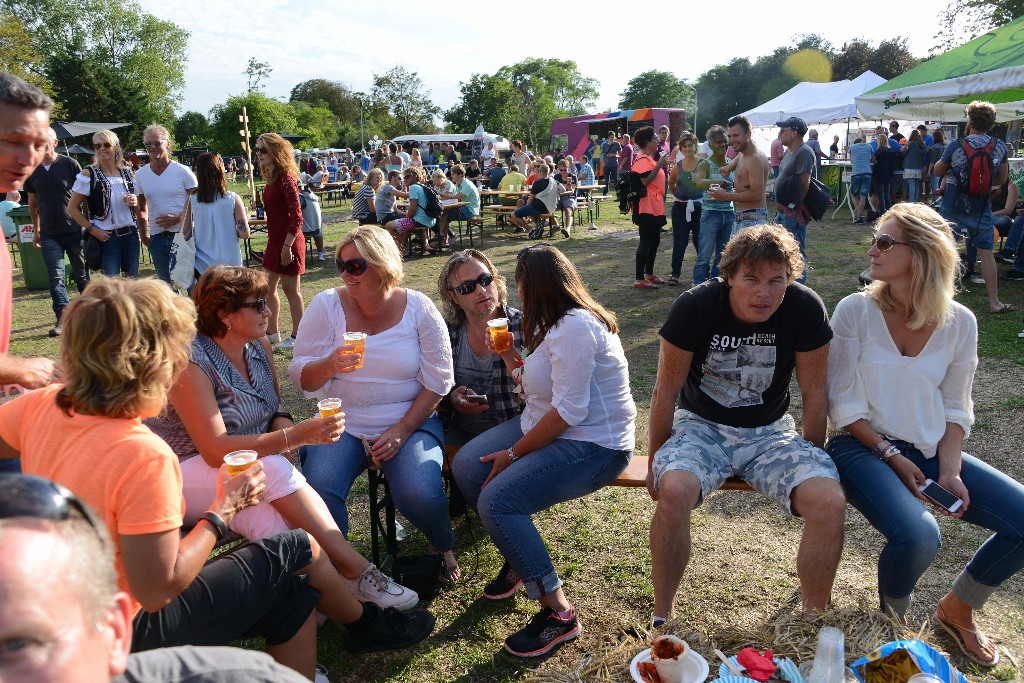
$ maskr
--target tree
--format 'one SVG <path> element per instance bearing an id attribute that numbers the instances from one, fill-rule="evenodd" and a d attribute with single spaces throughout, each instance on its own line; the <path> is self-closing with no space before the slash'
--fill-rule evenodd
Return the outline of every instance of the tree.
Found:
<path id="1" fill-rule="evenodd" d="M 41 89 L 56 100 L 57 96 L 55 88 L 44 76 L 45 64 L 44 56 L 36 52 L 30 32 L 23 22 L 8 11 L 0 11 L 0 70 L 19 77 Z M 55 102 L 56 107 L 51 113 L 51 117 L 57 119 L 64 115 L 61 102 Z"/>
<path id="2" fill-rule="evenodd" d="M 430 134 L 439 130 L 435 120 L 441 113 L 441 109 L 434 104 L 417 73 L 407 71 L 403 66 L 396 66 L 384 74 L 374 74 L 371 96 L 371 108 L 374 123 L 381 129 L 384 137 L 389 138 L 407 134 Z"/>
<path id="3" fill-rule="evenodd" d="M 530 58 L 511 66 L 502 67 L 495 76 L 510 83 L 516 92 L 519 117 L 515 129 L 505 135 L 527 138 L 531 146 L 537 148 L 543 133 L 543 143 L 546 144 L 551 121 L 556 118 L 583 114 L 594 107 L 599 92 L 597 80 L 581 75 L 575 61 L 565 60 Z"/>
<path id="4" fill-rule="evenodd" d="M 859 38 L 845 44 L 835 55 L 832 61 L 833 80 L 854 79 L 868 69 L 887 80 L 893 78 L 916 66 L 918 61 L 908 50 L 905 38 L 883 40 L 876 49 L 866 40 Z"/>
<path id="5" fill-rule="evenodd" d="M 331 111 L 340 122 L 358 121 L 359 111 L 359 100 L 356 93 L 347 85 L 339 81 L 330 81 L 323 79 L 311 79 L 298 84 L 291 90 L 290 101 L 295 102 L 304 102 L 314 105 L 321 103 Z"/>
<path id="6" fill-rule="evenodd" d="M 650 70 L 636 76 L 629 81 L 625 89 L 620 95 L 620 100 L 618 105 L 620 109 L 635 109 L 647 107 L 682 107 L 692 112 L 693 98 L 693 90 L 685 81 L 666 71 Z"/>
<path id="7" fill-rule="evenodd" d="M 481 74 L 473 74 L 468 82 L 460 82 L 461 100 L 444 114 L 444 119 L 450 130 L 464 132 L 475 131 L 477 125 L 483 125 L 485 130 L 510 135 L 517 125 L 520 118 L 515 90 L 511 83 L 496 76 Z"/>
<path id="8" fill-rule="evenodd" d="M 338 135 L 337 118 L 331 110 L 324 106 L 318 105 L 314 106 L 304 102 L 297 101 L 289 104 L 295 114 L 297 126 L 293 132 L 307 136 L 302 142 L 303 147 L 316 148 L 333 146 L 337 140 Z"/>
<path id="9" fill-rule="evenodd" d="M 250 134 L 253 142 L 258 135 L 268 132 L 291 133 L 297 131 L 298 123 L 293 109 L 289 104 L 280 102 L 257 92 L 230 97 L 225 103 L 214 106 L 211 111 L 209 141 L 211 146 L 222 154 L 232 155 L 241 153 L 242 138 L 239 133 L 241 126 L 239 119 L 243 105 L 247 110 Z"/>
<path id="10" fill-rule="evenodd" d="M 203 114 L 193 111 L 186 111 L 174 123 L 173 132 L 174 138 L 178 145 L 196 145 L 208 139 L 210 126 L 209 122 Z"/>
<path id="11" fill-rule="evenodd" d="M 123 100 L 117 103 L 126 111 L 145 110 L 152 120 L 170 123 L 184 87 L 184 73 L 189 33 L 175 24 L 144 12 L 136 0 L 80 0 L 72 4 L 61 0 L 0 0 L 0 7 L 19 18 L 31 36 L 33 53 L 44 56 L 36 73 L 46 73 L 62 99 L 71 95 L 72 83 L 65 77 L 61 88 L 53 77 L 59 73 L 56 64 L 78 62 L 83 71 L 105 77 L 121 76 L 107 88 L 107 97 L 124 96 L 130 92 L 142 102 Z M 67 113 L 69 118 L 83 118 L 69 106 Z M 122 114 L 113 120 L 127 120 Z"/>
<path id="12" fill-rule="evenodd" d="M 1024 15 L 1024 0 L 953 0 L 939 16 L 940 31 L 934 37 L 940 41 L 932 51 L 945 51 L 968 41 L 987 31 L 1005 24 Z"/>
<path id="13" fill-rule="evenodd" d="M 266 62 L 260 62 L 255 57 L 251 57 L 244 72 L 247 78 L 247 92 L 252 93 L 262 89 L 261 81 L 268 79 L 273 70 L 270 64 Z"/>

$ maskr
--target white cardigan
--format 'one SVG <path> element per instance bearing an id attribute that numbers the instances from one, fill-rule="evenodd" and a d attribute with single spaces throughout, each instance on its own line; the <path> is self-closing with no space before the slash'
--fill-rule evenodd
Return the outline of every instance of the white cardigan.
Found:
<path id="1" fill-rule="evenodd" d="M 957 302 L 950 303 L 950 320 L 934 331 L 919 354 L 914 357 L 901 356 L 891 336 L 880 309 L 865 291 L 845 297 L 838 305 L 831 320 L 834 336 L 830 346 L 828 368 L 829 415 L 834 427 L 843 428 L 859 419 L 865 419 L 881 434 L 913 443 L 926 457 L 934 457 L 947 423 L 958 424 L 968 436 L 974 419 L 971 394 L 974 375 L 977 365 L 977 323 L 972 311 Z"/>

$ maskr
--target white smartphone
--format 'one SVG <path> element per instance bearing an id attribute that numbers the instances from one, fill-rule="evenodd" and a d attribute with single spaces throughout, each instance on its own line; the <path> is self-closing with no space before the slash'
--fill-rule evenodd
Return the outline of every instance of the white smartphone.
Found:
<path id="1" fill-rule="evenodd" d="M 946 489 L 932 480 L 927 479 L 924 485 L 919 487 L 919 491 L 927 498 L 939 506 L 952 513 L 956 512 L 963 506 L 963 501 Z"/>

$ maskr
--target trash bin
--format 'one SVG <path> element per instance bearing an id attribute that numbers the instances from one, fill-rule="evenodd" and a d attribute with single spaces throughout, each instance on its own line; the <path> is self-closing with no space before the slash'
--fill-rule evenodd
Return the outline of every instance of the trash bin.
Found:
<path id="1" fill-rule="evenodd" d="M 42 257 L 41 250 L 36 248 L 32 243 L 34 235 L 34 230 L 30 210 L 26 205 L 8 211 L 8 216 L 13 219 L 17 229 L 17 237 L 26 288 L 32 290 L 49 290 L 49 281 L 48 270 Z"/>

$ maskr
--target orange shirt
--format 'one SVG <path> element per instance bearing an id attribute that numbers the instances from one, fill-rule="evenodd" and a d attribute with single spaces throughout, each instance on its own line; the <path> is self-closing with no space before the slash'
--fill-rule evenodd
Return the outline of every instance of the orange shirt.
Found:
<path id="1" fill-rule="evenodd" d="M 21 454 L 23 471 L 44 477 L 65 486 L 96 510 L 105 522 L 114 541 L 119 589 L 131 594 L 122 563 L 120 536 L 163 532 L 181 528 L 184 508 L 181 474 L 177 457 L 166 443 L 136 419 L 67 414 L 56 405 L 55 399 L 61 385 L 53 385 L 26 394 L 0 406 L 0 438 Z M 133 616 L 141 607 L 133 597 Z"/>
<path id="2" fill-rule="evenodd" d="M 639 200 L 638 213 L 647 214 L 657 216 L 665 216 L 665 172 L 663 167 L 658 172 L 653 181 L 646 185 L 646 196 Z M 637 155 L 631 170 L 642 175 L 648 174 L 656 166 L 656 162 L 648 155 L 641 153 Z"/>

